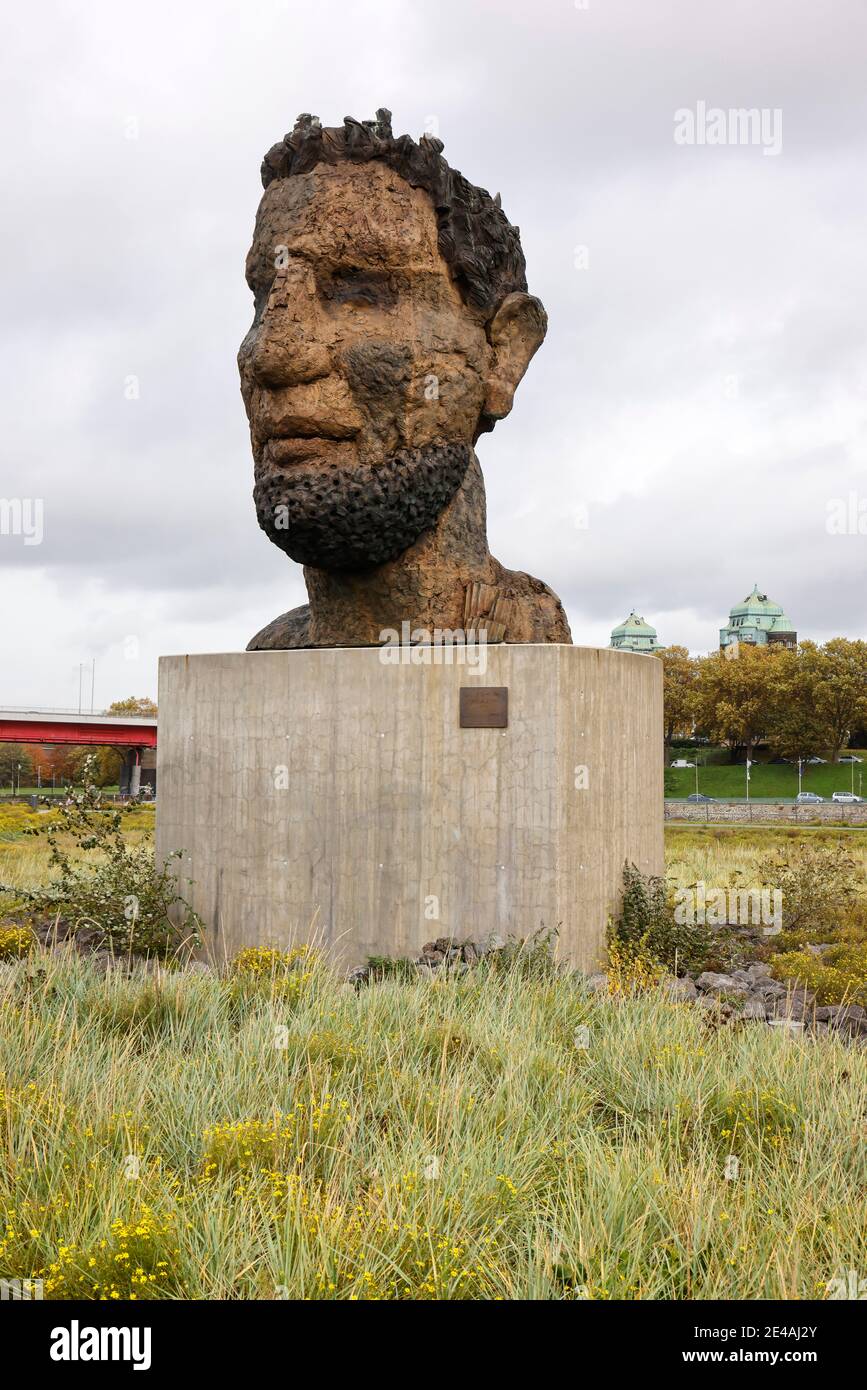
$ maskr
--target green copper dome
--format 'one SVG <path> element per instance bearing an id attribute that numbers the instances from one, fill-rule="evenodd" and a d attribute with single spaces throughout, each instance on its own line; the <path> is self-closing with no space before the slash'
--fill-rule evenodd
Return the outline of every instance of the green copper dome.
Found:
<path id="1" fill-rule="evenodd" d="M 775 618 L 784 614 L 781 606 L 770 600 L 766 594 L 760 592 L 755 584 L 753 590 L 739 605 L 734 606 L 730 612 L 730 622 L 737 617 L 754 617 Z"/>
<path id="2" fill-rule="evenodd" d="M 767 594 L 759 590 L 758 585 L 754 585 L 752 592 L 740 603 L 731 608 L 728 625 L 720 630 L 720 648 L 743 642 L 759 645 L 783 641 L 785 645 L 796 645 L 796 636 L 794 627 L 779 604 L 770 599 Z"/>
<path id="3" fill-rule="evenodd" d="M 613 648 L 645 652 L 650 652 L 660 649 L 656 630 L 650 625 L 633 609 L 624 622 L 612 630 L 610 645 Z"/>

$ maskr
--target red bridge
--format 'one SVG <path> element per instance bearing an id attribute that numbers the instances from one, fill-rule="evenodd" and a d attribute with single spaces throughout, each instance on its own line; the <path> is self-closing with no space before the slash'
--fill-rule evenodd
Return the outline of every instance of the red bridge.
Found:
<path id="1" fill-rule="evenodd" d="M 0 708 L 0 742 L 55 745 L 62 744 L 113 746 L 127 751 L 121 782 L 130 795 L 137 795 L 140 788 L 143 750 L 154 750 L 157 743 L 157 717 L 85 713 L 56 710 L 25 710 Z"/>
<path id="2" fill-rule="evenodd" d="M 0 742 L 43 744 L 66 744 L 155 748 L 157 741 L 157 719 L 137 716 L 75 713 L 64 711 L 21 711 L 0 708 Z"/>

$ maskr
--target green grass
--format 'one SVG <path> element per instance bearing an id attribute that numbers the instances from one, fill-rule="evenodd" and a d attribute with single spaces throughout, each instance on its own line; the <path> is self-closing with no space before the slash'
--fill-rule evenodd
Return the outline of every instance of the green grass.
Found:
<path id="1" fill-rule="evenodd" d="M 862 750 L 850 750 L 865 758 L 863 765 L 844 764 L 817 766 L 804 765 L 801 788 L 829 799 L 834 791 L 852 791 L 854 767 L 854 793 L 867 796 L 867 754 Z M 722 798 L 744 798 L 746 794 L 745 766 L 725 764 L 714 761 L 704 765 L 705 752 L 699 751 L 698 790 L 705 795 Z M 795 797 L 798 791 L 797 766 L 754 762 L 751 769 L 750 798 Z M 665 795 L 673 797 L 687 797 L 696 791 L 696 772 L 695 768 L 671 769 L 666 772 L 670 789 Z M 693 751 L 677 750 L 677 756 L 695 760 Z"/>
<path id="2" fill-rule="evenodd" d="M 55 956 L 0 969 L 4 1155 L 0 1191 L 8 1219 L 0 1275 L 45 1278 L 45 1296 L 190 1298 L 437 1299 L 756 1299 L 825 1297 L 829 1281 L 867 1263 L 863 1217 L 865 1055 L 834 1040 L 792 1039 L 770 1029 L 715 1030 L 700 1012 L 653 993 L 623 1001 L 587 994 L 570 978 L 528 980 L 521 972 L 438 982 L 386 980 L 357 992 L 314 961 L 291 999 L 269 987 L 237 995 L 226 980 L 202 975 L 102 979 L 81 961 Z M 740 1160 L 736 1181 L 725 1178 L 730 1153 Z"/>

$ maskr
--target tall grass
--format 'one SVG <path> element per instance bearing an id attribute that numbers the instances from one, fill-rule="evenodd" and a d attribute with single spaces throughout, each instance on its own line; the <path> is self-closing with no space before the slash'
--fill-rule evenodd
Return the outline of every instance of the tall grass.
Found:
<path id="1" fill-rule="evenodd" d="M 302 987 L 288 993 L 269 980 L 239 992 L 230 978 L 188 973 L 100 977 L 86 961 L 58 953 L 4 965 L 0 974 L 4 1090 L 0 1114 L 4 1150 L 0 1182 L 8 1229 L 0 1247 L 0 1276 L 44 1277 L 46 1296 L 207 1298 L 422 1299 L 823 1298 L 830 1280 L 865 1269 L 865 1054 L 830 1037 L 815 1041 L 761 1028 L 721 1029 L 703 1013 L 653 993 L 616 1002 L 567 977 L 529 978 L 517 959 L 510 972 L 430 982 L 385 980 L 356 992 L 316 959 L 304 966 Z"/>
<path id="2" fill-rule="evenodd" d="M 842 831 L 833 827 L 806 829 L 802 827 L 694 827 L 666 826 L 665 833 L 667 877 L 677 885 L 686 885 L 701 880 L 710 886 L 727 887 L 734 875 L 740 875 L 745 884 L 756 883 L 759 866 L 778 850 L 790 850 L 794 859 L 801 844 L 832 847 L 841 845 L 856 864 L 863 889 L 867 893 L 867 829 Z"/>

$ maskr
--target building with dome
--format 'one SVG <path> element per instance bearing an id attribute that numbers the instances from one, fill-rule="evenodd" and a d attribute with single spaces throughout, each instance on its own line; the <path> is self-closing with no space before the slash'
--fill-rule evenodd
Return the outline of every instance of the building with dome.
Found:
<path id="1" fill-rule="evenodd" d="M 611 634 L 610 647 L 635 652 L 652 653 L 660 649 L 656 630 L 633 610 L 622 624 L 614 628 Z"/>
<path id="2" fill-rule="evenodd" d="M 780 605 L 770 600 L 766 594 L 759 591 L 756 584 L 753 590 L 742 602 L 731 609 L 728 625 L 720 630 L 720 649 L 727 655 L 736 656 L 739 645 L 743 643 L 754 645 L 780 645 L 793 648 L 797 646 L 797 633 Z"/>

